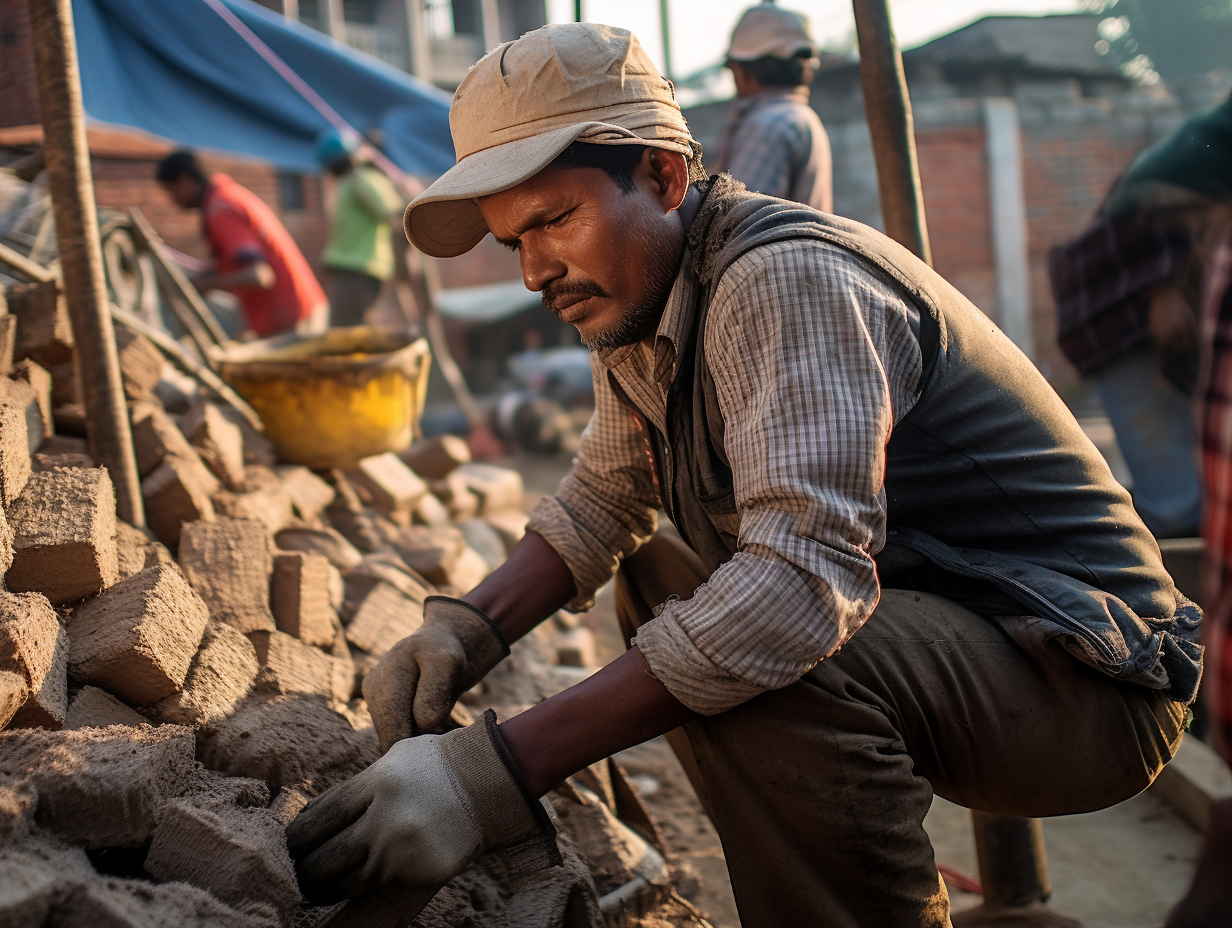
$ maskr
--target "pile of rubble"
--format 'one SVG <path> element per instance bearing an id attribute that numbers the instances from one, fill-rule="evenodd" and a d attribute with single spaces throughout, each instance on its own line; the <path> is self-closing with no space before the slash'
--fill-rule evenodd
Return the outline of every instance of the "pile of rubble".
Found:
<path id="1" fill-rule="evenodd" d="M 206 399 L 193 383 L 173 373 L 146 338 L 119 330 L 118 339 L 149 530 L 117 520 L 111 479 L 90 457 L 62 303 L 47 284 L 9 290 L 10 313 L 0 321 L 0 474 L 0 874 L 0 925 L 311 927 L 339 923 L 340 912 L 302 905 L 282 829 L 313 795 L 362 771 L 380 752 L 360 687 L 364 675 L 392 645 L 420 625 L 426 595 L 463 593 L 500 564 L 525 529 L 523 490 L 517 471 L 471 462 L 464 441 L 444 437 L 360 461 L 353 470 L 323 473 L 277 464 L 272 446 L 243 417 Z M 704 925 L 704 921 L 673 893 L 653 824 L 616 766 L 604 761 L 552 792 L 566 865 L 530 886 L 509 886 L 497 857 L 486 857 L 439 893 L 413 924 L 494 926 Z M 466 698 L 460 716 L 492 705 L 505 718 L 585 676 L 594 654 L 587 632 L 563 614 L 514 648 L 514 654 Z"/>

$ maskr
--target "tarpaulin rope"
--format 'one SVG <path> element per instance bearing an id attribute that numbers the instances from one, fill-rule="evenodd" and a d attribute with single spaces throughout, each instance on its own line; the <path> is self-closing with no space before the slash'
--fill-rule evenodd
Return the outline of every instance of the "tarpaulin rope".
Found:
<path id="1" fill-rule="evenodd" d="M 329 123 L 346 137 L 353 139 L 363 139 L 362 135 L 339 114 L 306 82 L 220 0 L 202 0 L 212 9 L 264 60 Z M 407 195 L 412 197 L 424 189 L 421 184 L 398 167 L 375 146 L 369 145 L 370 159 Z"/>

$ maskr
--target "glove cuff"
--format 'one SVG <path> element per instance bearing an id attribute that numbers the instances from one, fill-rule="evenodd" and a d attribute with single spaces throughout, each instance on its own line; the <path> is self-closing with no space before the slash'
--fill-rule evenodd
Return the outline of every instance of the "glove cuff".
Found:
<path id="1" fill-rule="evenodd" d="M 424 599 L 424 624 L 443 623 L 454 627 L 460 638 L 473 646 L 471 656 L 483 665 L 481 676 L 510 654 L 510 646 L 502 631 L 491 618 L 478 608 L 460 599 L 436 595 Z"/>
<path id="2" fill-rule="evenodd" d="M 513 877 L 529 874 L 548 866 L 560 866 L 562 859 L 556 841 L 556 830 L 546 811 L 525 785 L 524 777 L 498 730 L 495 713 L 490 709 L 474 724 L 442 736 L 440 744 L 443 757 L 453 777 L 470 804 L 482 834 L 485 848 L 500 850 Z"/>

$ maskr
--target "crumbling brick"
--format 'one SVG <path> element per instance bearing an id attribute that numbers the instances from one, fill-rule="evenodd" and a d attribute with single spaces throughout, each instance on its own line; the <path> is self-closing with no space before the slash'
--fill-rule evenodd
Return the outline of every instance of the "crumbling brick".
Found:
<path id="1" fill-rule="evenodd" d="M 187 459 L 199 459 L 197 452 L 170 416 L 154 402 L 143 402 L 133 405 L 131 417 L 133 438 L 139 473 L 143 477 L 150 475 L 167 457 L 177 457 Z"/>
<path id="2" fill-rule="evenodd" d="M 383 546 L 382 533 L 378 523 L 379 513 L 364 503 L 357 488 L 342 470 L 334 469 L 330 473 L 336 492 L 336 498 L 327 508 L 326 513 L 329 523 L 360 551 L 369 552 L 380 550 Z"/>
<path id="3" fill-rule="evenodd" d="M 54 433 L 53 422 L 52 383 L 51 374 L 43 367 L 27 358 L 14 365 L 13 376 L 15 380 L 28 384 L 34 393 L 44 441 Z"/>
<path id="4" fill-rule="evenodd" d="M 352 644 L 378 658 L 383 655 L 398 642 L 421 626 L 423 621 L 423 603 L 407 596 L 392 584 L 383 581 L 377 583 L 361 604 L 346 629 L 346 637 Z"/>
<path id="5" fill-rule="evenodd" d="M 462 551 L 458 558 L 447 570 L 445 587 L 451 588 L 454 594 L 460 596 L 474 589 L 486 578 L 490 571 L 487 561 L 473 548 L 467 545 Z"/>
<path id="6" fill-rule="evenodd" d="M 13 594 L 0 592 L 0 670 L 16 674 L 23 679 L 26 689 L 26 698 L 8 723 L 11 728 L 42 727 L 52 729 L 60 728 L 67 709 L 67 675 L 69 643 L 66 633 L 46 597 L 37 593 Z"/>
<path id="7" fill-rule="evenodd" d="M 17 333 L 17 319 L 6 312 L 0 315 L 0 374 L 8 375 L 15 369 L 14 360 L 16 355 Z"/>
<path id="8" fill-rule="evenodd" d="M 55 281 L 50 281 L 16 286 L 8 291 L 7 296 L 10 314 L 17 319 L 16 345 L 14 352 L 15 359 L 30 357 L 45 368 L 72 361 L 73 349 L 72 330 L 64 297 Z"/>
<path id="9" fill-rule="evenodd" d="M 162 543 L 173 549 L 178 547 L 184 524 L 213 520 L 215 515 L 210 496 L 217 488 L 217 481 L 199 459 L 168 456 L 155 470 L 142 480 L 141 485 L 148 525 Z"/>
<path id="10" fill-rule="evenodd" d="M 90 455 L 67 454 L 63 455 L 49 455 L 42 453 L 36 453 L 32 460 L 33 469 L 35 473 L 41 473 L 53 470 L 57 468 L 82 469 L 90 469 L 95 467 L 96 463 Z"/>
<path id="11" fill-rule="evenodd" d="M 22 492 L 31 475 L 30 449 L 28 442 L 28 430 L 25 406 L 20 403 L 7 401 L 0 397 L 0 506 L 9 507 Z"/>
<path id="12" fill-rule="evenodd" d="M 495 465 L 472 462 L 458 466 L 457 471 L 464 479 L 468 487 L 480 497 L 481 505 L 480 514 L 511 509 L 521 509 L 524 505 L 524 491 L 522 477 L 518 471 L 508 468 Z"/>
<path id="13" fill-rule="evenodd" d="M 340 678 L 335 679 L 334 668 L 335 658 L 291 636 L 278 631 L 268 632 L 256 632 L 249 635 L 262 668 L 255 683 L 256 691 L 280 694 L 298 693 L 315 694 L 345 702 L 350 696 L 350 681 L 347 679 L 342 692 L 336 692 Z"/>
<path id="14" fill-rule="evenodd" d="M 355 614 L 366 597 L 378 583 L 385 582 L 394 586 L 406 596 L 419 602 L 436 591 L 424 578 L 413 571 L 399 558 L 391 553 L 378 553 L 365 556 L 361 564 L 347 573 L 345 579 L 345 599 L 343 611 L 348 618 Z"/>
<path id="15" fill-rule="evenodd" d="M 124 391 L 128 401 L 138 401 L 148 399 L 161 378 L 165 363 L 164 357 L 149 339 L 122 326 L 116 326 L 115 336 Z"/>
<path id="16" fill-rule="evenodd" d="M 72 885 L 66 878 L 95 879 L 93 869 L 84 851 L 79 848 L 69 848 L 50 836 L 38 835 L 28 840 L 16 839 L 7 847 L 0 841 L 0 924 L 8 928 L 36 928 L 50 923 L 51 915 Z"/>
<path id="17" fill-rule="evenodd" d="M 421 479 L 431 481 L 443 478 L 462 464 L 470 462 L 472 458 L 469 447 L 464 439 L 451 435 L 443 435 L 414 443 L 400 454 L 402 459 Z"/>
<path id="18" fill-rule="evenodd" d="M 419 499 L 427 492 L 427 485 L 396 454 L 388 452 L 360 460 L 354 469 L 347 472 L 347 476 L 371 505 L 390 518 L 407 520 Z"/>
<path id="19" fill-rule="evenodd" d="M 291 499 L 295 510 L 300 518 L 309 523 L 315 523 L 334 499 L 336 494 L 332 486 L 305 467 L 296 465 L 276 467 L 275 472 Z"/>
<path id="20" fill-rule="evenodd" d="M 52 426 L 50 422 L 45 423 L 39 403 L 39 396 L 34 387 L 26 381 L 0 377 L 0 403 L 14 406 L 21 410 L 26 422 L 27 454 L 33 455 L 46 436 L 50 434 Z"/>
<path id="21" fill-rule="evenodd" d="M 406 564 L 413 570 L 434 585 L 444 585 L 450 583 L 450 573 L 458 563 L 466 546 L 466 540 L 461 531 L 453 526 L 424 527 L 420 526 L 411 526 L 402 529 L 393 540 L 394 546 Z"/>
<path id="22" fill-rule="evenodd" d="M 9 509 L 8 514 L 13 531 L 13 562 L 6 575 L 6 584 L 11 591 L 42 591 L 55 604 L 71 603 L 98 592 L 115 582 L 118 577 L 114 488 L 107 472 L 104 468 L 80 469 L 58 468 L 32 476 L 21 495 Z"/>
<path id="23" fill-rule="evenodd" d="M 28 836 L 33 825 L 34 812 L 37 802 L 37 793 L 30 784 L 3 781 L 0 785 L 0 847 L 13 844 Z M 0 914 L 0 924 L 10 924 L 4 921 L 3 914 Z"/>
<path id="24" fill-rule="evenodd" d="M 228 518 L 254 520 L 263 524 L 268 534 L 273 535 L 294 522 L 291 496 L 278 478 L 267 468 L 249 467 L 239 493 L 221 489 L 213 495 L 212 500 L 217 515 Z"/>
<path id="25" fill-rule="evenodd" d="M 30 783 L 38 793 L 35 823 L 70 841 L 90 848 L 139 846 L 151 837 L 165 801 L 179 796 L 195 782 L 194 736 L 189 728 L 167 725 L 159 727 L 86 729 L 52 732 L 35 729 L 0 732 L 0 774 Z"/>
<path id="26" fill-rule="evenodd" d="M 273 567 L 272 547 L 266 529 L 260 522 L 249 520 L 220 519 L 212 522 L 195 522 L 185 526 L 179 553 L 179 564 L 208 607 L 211 618 L 234 626 L 244 633 L 275 630 L 276 626 L 269 605 L 270 579 Z"/>
<path id="27" fill-rule="evenodd" d="M 0 670 L 0 729 L 5 728 L 20 707 L 25 703 L 29 690 L 26 679 L 23 675 L 16 672 L 5 670 Z"/>
<path id="28" fill-rule="evenodd" d="M 494 570 L 506 560 L 507 553 L 504 541 L 499 533 L 487 520 L 473 519 L 459 523 L 458 527 L 471 547 L 481 555 L 489 570 Z"/>
<path id="29" fill-rule="evenodd" d="M 85 728 L 104 728 L 114 725 L 134 727 L 150 723 L 147 719 L 107 692 L 97 687 L 84 686 L 70 702 L 64 724 L 64 728 L 70 730 Z"/>
<path id="30" fill-rule="evenodd" d="M 198 451 L 202 459 L 210 469 L 229 489 L 239 490 L 245 482 L 243 436 L 239 426 L 228 420 L 215 404 L 207 402 L 200 402 L 193 406 L 181 422 L 181 430 Z"/>
<path id="31" fill-rule="evenodd" d="M 200 647 L 192 661 L 181 690 L 159 702 L 153 709 L 154 714 L 164 721 L 193 726 L 212 724 L 231 714 L 251 689 L 260 668 L 254 648 L 248 637 L 232 626 L 212 621 L 207 627 Z"/>
<path id="32" fill-rule="evenodd" d="M 75 680 L 98 684 L 136 706 L 150 705 L 177 691 L 183 683 L 208 621 L 208 609 L 174 565 L 164 564 L 147 569 L 119 583 L 78 607 L 70 621 L 70 672 Z"/>
<path id="33" fill-rule="evenodd" d="M 273 908 L 283 922 L 289 922 L 300 900 L 295 874 L 286 846 L 284 827 L 269 809 L 238 806 L 204 797 L 191 797 L 166 804 L 143 867 L 157 880 L 183 882 L 207 891 L 222 902 L 236 907 L 262 902 Z"/>
<path id="34" fill-rule="evenodd" d="M 56 907 L 55 928 L 280 928 L 284 923 L 271 908 L 257 903 L 251 903 L 238 909 L 227 905 L 202 889 L 180 882 L 157 885 L 141 879 L 96 878 L 72 883 L 65 888 L 63 900 Z"/>
<path id="35" fill-rule="evenodd" d="M 277 629 L 316 647 L 326 648 L 332 644 L 336 617 L 330 601 L 330 563 L 324 556 L 300 552 L 278 553 L 274 559 L 270 603 Z"/>
<path id="36" fill-rule="evenodd" d="M 161 564 L 174 562 L 166 547 L 142 531 L 117 518 L 116 525 L 116 539 L 118 574 L 120 579 L 126 579 L 147 568 Z"/>
<path id="37" fill-rule="evenodd" d="M 291 526 L 276 534 L 275 542 L 278 548 L 285 551 L 299 551 L 325 556 L 335 568 L 344 573 L 359 565 L 363 559 L 363 554 L 340 533 L 332 528 L 315 528 L 307 526 Z"/>

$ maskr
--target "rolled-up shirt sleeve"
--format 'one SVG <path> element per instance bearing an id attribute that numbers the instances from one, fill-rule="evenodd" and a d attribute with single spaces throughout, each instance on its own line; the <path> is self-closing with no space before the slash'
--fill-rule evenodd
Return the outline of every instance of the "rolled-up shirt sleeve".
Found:
<path id="1" fill-rule="evenodd" d="M 643 438 L 628 412 L 611 390 L 605 365 L 592 352 L 591 361 L 596 397 L 595 412 L 582 437 L 571 472 L 565 477 L 554 496 L 543 499 L 532 508 L 527 528 L 541 535 L 563 559 L 573 576 L 578 594 L 565 608 L 579 612 L 593 605 L 595 593 L 612 577 L 621 559 L 637 550 L 656 530 L 658 497 Z"/>
<path id="2" fill-rule="evenodd" d="M 657 618 L 640 629 L 636 641 L 654 674 L 682 703 L 703 714 L 719 713 L 763 691 L 789 685 L 838 648 L 862 626 L 878 603 L 879 587 L 873 557 L 884 543 L 886 516 L 884 481 L 887 443 L 895 421 L 907 412 L 917 397 L 922 360 L 911 320 L 919 317 L 894 288 L 851 254 L 833 246 L 787 242 L 760 248 L 736 261 L 721 280 L 710 307 L 706 336 L 708 366 L 717 386 L 739 518 L 738 550 L 690 599 L 668 602 Z"/>

